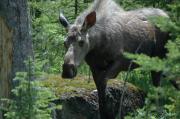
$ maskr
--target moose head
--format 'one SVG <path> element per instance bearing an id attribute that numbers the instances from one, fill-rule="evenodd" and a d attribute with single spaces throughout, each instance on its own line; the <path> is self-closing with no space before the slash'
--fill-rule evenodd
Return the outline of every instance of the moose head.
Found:
<path id="1" fill-rule="evenodd" d="M 67 32 L 67 36 L 64 41 L 64 45 L 67 51 L 64 58 L 63 70 L 62 77 L 65 78 L 72 78 L 76 76 L 77 72 L 77 68 L 83 60 L 88 52 L 90 48 L 90 44 L 88 31 L 96 22 L 96 12 L 94 11 L 85 16 L 83 24 L 79 24 L 81 25 L 74 23 L 75 24 L 70 24 L 64 15 L 61 12 L 60 15 L 59 20 L 60 22 L 65 28 Z"/>

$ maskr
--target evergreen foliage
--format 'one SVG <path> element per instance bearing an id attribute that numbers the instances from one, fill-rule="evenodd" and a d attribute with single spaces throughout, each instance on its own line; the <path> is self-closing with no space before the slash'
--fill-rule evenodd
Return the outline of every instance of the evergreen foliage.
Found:
<path id="1" fill-rule="evenodd" d="M 17 71 L 16 76 L 13 80 L 14 84 L 16 84 L 15 88 L 13 89 L 12 90 L 12 94 L 13 98 L 11 99 L 4 99 L 4 102 L 7 102 L 8 105 L 6 109 L 4 110 L 7 112 L 4 116 L 8 119 L 50 119 L 52 118 L 51 113 L 52 110 L 56 108 L 51 101 L 55 100 L 56 98 L 54 94 L 51 90 L 43 85 L 41 80 L 35 79 L 33 73 L 31 73 L 33 70 L 31 61 L 28 61 L 28 66 L 29 68 L 28 72 L 18 72 Z"/>

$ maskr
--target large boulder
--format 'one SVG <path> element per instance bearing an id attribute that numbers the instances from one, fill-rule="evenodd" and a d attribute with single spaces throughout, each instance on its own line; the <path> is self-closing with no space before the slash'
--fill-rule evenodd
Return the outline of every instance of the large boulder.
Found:
<path id="1" fill-rule="evenodd" d="M 99 118 L 98 105 L 98 100 L 97 91 L 94 89 L 77 88 L 76 90 L 62 94 L 60 98 L 61 99 L 55 102 L 58 103 L 62 105 L 62 109 L 56 111 L 57 119 L 101 119 Z M 144 105 L 145 99 L 145 93 L 140 89 L 136 87 L 129 83 L 126 83 L 125 87 L 123 81 L 115 80 L 113 80 L 113 81 L 109 81 L 108 86 L 106 91 L 107 97 L 108 106 L 117 116 L 119 107 L 122 94 L 123 94 L 123 99 L 121 107 L 121 117 L 123 117 L 129 113 L 135 111 L 135 109 L 140 108 Z"/>

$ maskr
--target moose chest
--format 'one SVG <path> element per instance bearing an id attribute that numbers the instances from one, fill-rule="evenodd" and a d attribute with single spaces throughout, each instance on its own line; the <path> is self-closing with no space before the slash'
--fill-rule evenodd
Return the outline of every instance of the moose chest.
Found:
<path id="1" fill-rule="evenodd" d="M 86 55 L 85 60 L 89 66 L 100 70 L 105 70 L 110 67 L 114 60 L 114 59 L 111 55 L 107 53 L 103 53 L 96 50 L 94 50 L 90 52 Z"/>

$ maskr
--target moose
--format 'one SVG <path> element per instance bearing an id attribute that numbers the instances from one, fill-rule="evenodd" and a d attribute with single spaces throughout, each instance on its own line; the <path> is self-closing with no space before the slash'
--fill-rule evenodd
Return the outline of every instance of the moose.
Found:
<path id="1" fill-rule="evenodd" d="M 77 74 L 77 68 L 84 59 L 88 65 L 92 73 L 95 84 L 97 88 L 99 101 L 99 110 L 101 119 L 115 119 L 115 115 L 112 110 L 108 108 L 106 101 L 106 88 L 108 79 L 111 79 L 116 77 L 120 71 L 127 71 L 130 64 L 131 60 L 127 58 L 123 55 L 124 52 L 137 53 L 143 53 L 152 57 L 157 56 L 164 59 L 166 52 L 164 46 L 167 41 L 168 37 L 168 33 L 162 32 L 158 27 L 154 25 L 150 22 L 149 17 L 164 17 L 168 18 L 168 15 L 162 10 L 155 8 L 144 8 L 128 11 L 123 10 L 119 5 L 112 0 L 95 0 L 93 4 L 86 10 L 78 16 L 73 24 L 70 24 L 65 16 L 61 12 L 59 18 L 60 23 L 64 26 L 67 31 L 67 36 L 64 41 L 64 45 L 67 51 L 65 55 L 64 60 L 62 76 L 64 78 L 74 78 Z M 156 72 L 152 71 L 152 81 L 155 86 L 159 86 L 161 72 Z M 139 66 L 138 65 L 134 64 L 131 66 L 131 70 Z"/>

